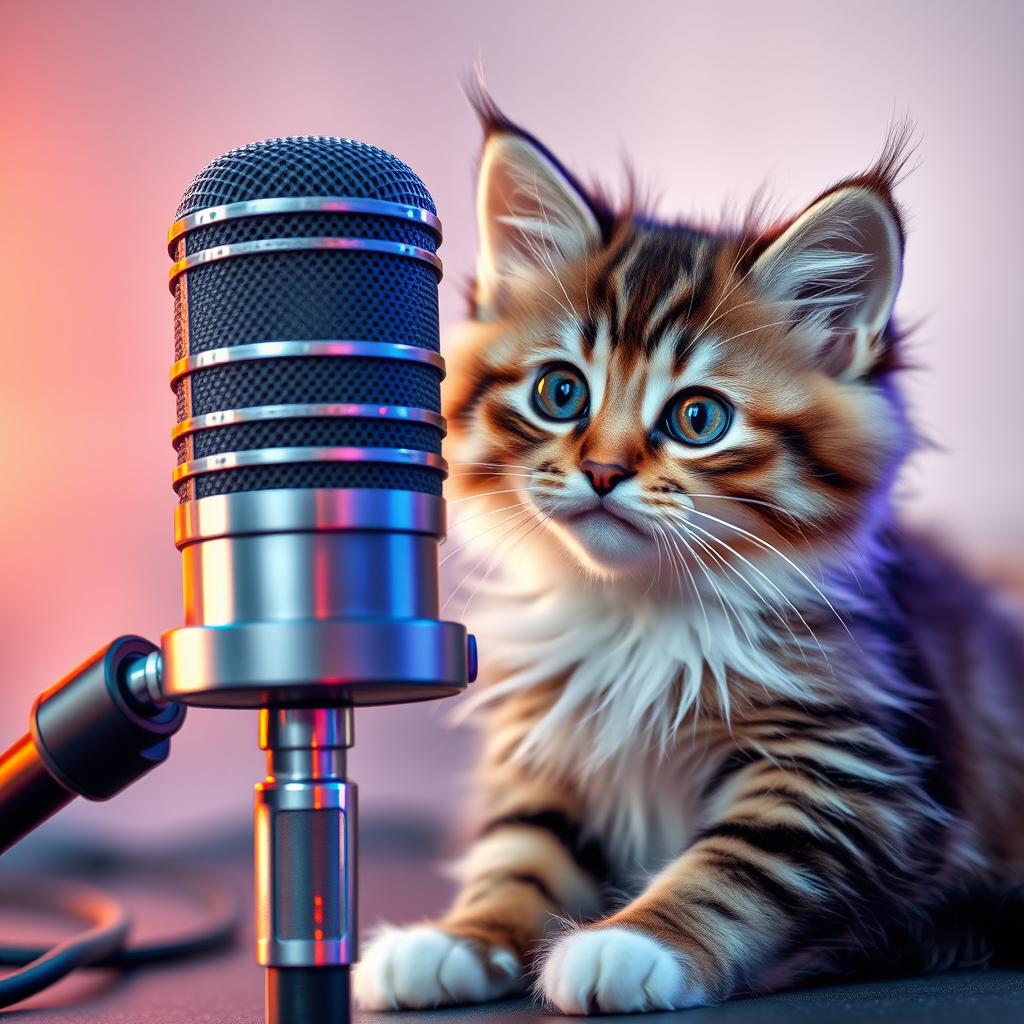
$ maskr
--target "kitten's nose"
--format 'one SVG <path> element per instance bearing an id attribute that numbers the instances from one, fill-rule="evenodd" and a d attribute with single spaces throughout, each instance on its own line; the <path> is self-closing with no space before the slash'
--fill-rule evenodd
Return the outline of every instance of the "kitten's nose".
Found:
<path id="1" fill-rule="evenodd" d="M 580 463 L 580 467 L 589 480 L 594 491 L 602 497 L 611 492 L 618 484 L 635 475 L 635 471 L 630 470 L 619 464 L 612 464 L 596 462 L 591 460 L 584 460 Z"/>

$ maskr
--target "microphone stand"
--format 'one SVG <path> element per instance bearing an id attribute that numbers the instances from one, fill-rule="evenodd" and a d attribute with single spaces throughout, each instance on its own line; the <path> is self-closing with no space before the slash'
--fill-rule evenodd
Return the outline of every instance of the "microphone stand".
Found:
<path id="1" fill-rule="evenodd" d="M 345 779 L 347 749 L 353 744 L 351 707 L 260 709 L 260 745 L 267 753 L 267 779 L 256 787 L 255 850 L 257 958 L 267 969 L 266 1000 L 267 1024 L 327 1022 L 339 1024 L 350 1019 L 349 964 L 354 960 L 356 935 L 356 787 Z M 127 635 L 111 642 L 37 699 L 30 715 L 30 729 L 0 756 L 0 854 L 77 797 L 100 801 L 112 797 L 168 758 L 171 737 L 184 723 L 186 706 L 165 701 L 160 691 L 162 657 L 158 648 L 141 638 Z"/>
<path id="2" fill-rule="evenodd" d="M 353 707 L 341 705 L 332 707 L 262 707 L 259 713 L 259 740 L 267 760 L 266 779 L 255 788 L 255 868 L 257 959 L 266 969 L 266 1024 L 342 1024 L 350 1020 L 350 967 L 357 955 L 356 786 L 346 779 L 346 755 L 353 742 Z M 170 739 L 183 724 L 187 708 L 163 696 L 163 658 L 159 648 L 138 636 L 124 636 L 113 640 L 36 700 L 30 716 L 30 730 L 0 756 L 0 854 L 77 797 L 106 801 L 169 757 Z M 475 643 L 469 639 L 469 667 L 454 671 L 475 678 Z M 415 686 L 403 693 L 400 687 L 390 698 L 415 699 Z"/>
<path id="3" fill-rule="evenodd" d="M 352 746 L 352 707 L 260 709 L 260 745 L 267 754 L 267 778 L 256 787 L 255 846 L 257 958 L 266 968 L 266 1024 L 342 1024 L 350 1016 L 349 971 L 356 949 L 356 790 L 345 778 L 347 749 Z M 165 701 L 160 691 L 162 659 L 158 648 L 141 638 L 127 635 L 111 642 L 37 699 L 30 715 L 30 729 L 0 756 L 0 854 L 74 799 L 107 800 L 168 758 L 171 737 L 184 723 L 186 706 Z"/>

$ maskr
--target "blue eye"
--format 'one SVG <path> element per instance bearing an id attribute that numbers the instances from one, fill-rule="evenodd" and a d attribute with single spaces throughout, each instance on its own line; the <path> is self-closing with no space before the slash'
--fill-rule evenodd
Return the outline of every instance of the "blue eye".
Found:
<path id="1" fill-rule="evenodd" d="M 720 439 L 727 431 L 731 423 L 732 409 L 723 399 L 706 392 L 688 391 L 681 393 L 671 400 L 664 414 L 664 428 L 671 437 L 690 446 L 706 446 Z"/>
<path id="2" fill-rule="evenodd" d="M 586 414 L 589 401 L 589 390 L 581 372 L 569 364 L 558 364 L 544 367 L 536 380 L 533 391 L 533 401 L 536 411 L 546 419 L 563 421 L 578 420 Z"/>

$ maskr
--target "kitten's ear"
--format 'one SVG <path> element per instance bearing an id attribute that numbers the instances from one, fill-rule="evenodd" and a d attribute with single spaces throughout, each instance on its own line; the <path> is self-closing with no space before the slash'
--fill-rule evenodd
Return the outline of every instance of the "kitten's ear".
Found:
<path id="1" fill-rule="evenodd" d="M 889 321 L 902 275 L 903 233 L 898 214 L 887 189 L 875 189 L 870 183 L 858 182 L 841 186 L 816 201 L 755 260 L 750 277 L 769 299 L 779 302 L 814 345 L 821 365 L 832 375 L 853 379 L 872 369 L 885 350 L 885 329 Z"/>
<path id="2" fill-rule="evenodd" d="M 480 166 L 477 194 L 477 211 L 480 241 L 477 271 L 477 312 L 482 319 L 501 315 L 516 288 L 535 275 L 556 273 L 558 266 L 579 258 L 601 241 L 601 229 L 590 203 L 572 178 L 539 143 L 505 123 L 488 130 Z"/>

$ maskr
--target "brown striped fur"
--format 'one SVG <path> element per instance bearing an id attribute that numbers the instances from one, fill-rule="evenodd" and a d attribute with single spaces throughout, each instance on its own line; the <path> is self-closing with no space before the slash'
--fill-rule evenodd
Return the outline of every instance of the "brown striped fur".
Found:
<path id="1" fill-rule="evenodd" d="M 481 99 L 488 148 L 508 144 L 508 161 L 533 160 L 534 200 L 565 190 L 548 248 L 507 238 L 482 184 L 484 256 L 468 322 L 455 340 L 445 402 L 455 469 L 450 488 L 488 572 L 500 565 L 522 584 L 517 596 L 493 599 L 494 621 L 483 620 L 481 831 L 464 864 L 464 888 L 436 930 L 465 943 L 490 974 L 471 983 L 439 953 L 437 987 L 421 979 L 422 999 L 402 988 L 402 939 L 379 944 L 359 983 L 367 1005 L 423 1005 L 499 995 L 520 980 L 515 968 L 494 966 L 488 951 L 506 950 L 550 1002 L 568 1013 L 682 1007 L 853 971 L 943 968 L 1020 952 L 1022 943 L 1003 920 L 1024 881 L 1024 657 L 1019 632 L 994 597 L 930 544 L 898 525 L 888 493 L 913 440 L 895 378 L 904 357 L 889 315 L 905 239 L 892 189 L 903 164 L 904 138 L 895 137 L 875 167 L 822 193 L 801 220 L 716 232 L 657 222 L 631 205 L 617 211 L 585 191 L 538 142 Z M 687 374 L 733 403 L 735 423 L 721 443 L 685 450 L 660 427 L 659 409 Z M 784 292 L 808 243 L 799 231 L 835 201 L 851 203 L 853 221 L 831 225 L 826 247 L 872 247 L 872 261 L 830 271 Z M 552 361 L 574 364 L 590 384 L 591 404 L 578 422 L 549 424 L 535 413 L 529 396 L 539 371 Z M 587 462 L 624 468 L 631 497 L 610 513 L 627 522 L 579 527 L 591 512 L 581 468 Z M 485 175 L 506 176 L 498 198 L 525 223 L 540 215 L 485 147 Z M 584 940 L 592 933 L 617 938 L 598 956 Z M 509 266 L 488 264 L 488 247 L 511 251 Z M 829 298 L 845 289 L 861 294 L 858 305 Z M 574 250 L 571 231 L 588 235 Z"/>

